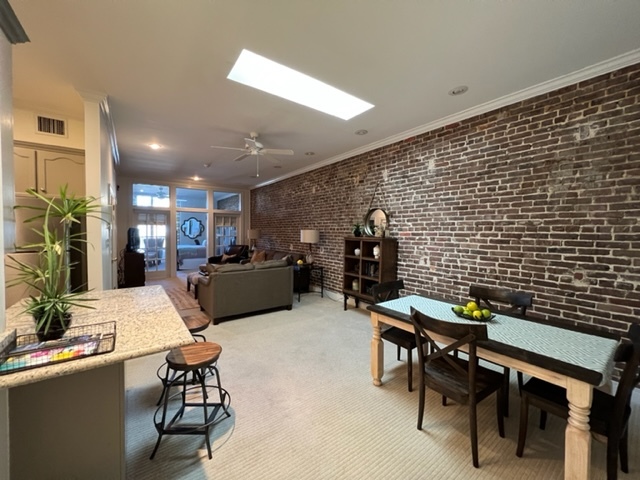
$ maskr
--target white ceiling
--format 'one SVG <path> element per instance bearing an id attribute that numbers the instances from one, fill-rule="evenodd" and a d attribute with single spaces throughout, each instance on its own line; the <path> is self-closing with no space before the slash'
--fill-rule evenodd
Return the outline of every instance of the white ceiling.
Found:
<path id="1" fill-rule="evenodd" d="M 108 95 L 121 158 L 120 175 L 181 182 L 196 174 L 212 184 L 251 187 L 341 159 L 450 122 L 599 73 L 640 61 L 640 0 L 509 0 L 187 0 L 8 0 L 32 42 L 14 46 L 14 105 L 82 118 L 83 102 L 78 90 Z M 346 122 L 225 79 L 243 47 L 312 76 L 374 104 L 374 108 Z M 257 131 L 265 148 L 293 149 L 296 155 L 279 157 L 283 168 L 275 169 L 270 161 L 260 160 L 260 178 L 251 178 L 256 172 L 255 156 L 233 163 L 240 151 L 211 149 L 211 144 L 242 148 L 250 131 Z M 469 87 L 468 93 L 454 98 L 446 92 L 462 84 Z M 155 142 L 165 147 L 153 152 L 146 145 Z M 362 128 L 370 132 L 363 137 L 353 133 Z"/>

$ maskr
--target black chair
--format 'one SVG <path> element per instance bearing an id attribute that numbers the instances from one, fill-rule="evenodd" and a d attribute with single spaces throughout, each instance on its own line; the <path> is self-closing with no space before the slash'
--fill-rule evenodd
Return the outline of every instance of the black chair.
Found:
<path id="1" fill-rule="evenodd" d="M 596 389 L 593 392 L 593 398 L 589 422 L 591 431 L 607 437 L 607 480 L 617 479 L 618 461 L 618 451 L 622 471 L 628 474 L 628 422 L 631 412 L 630 403 L 632 394 L 640 379 L 638 368 L 640 361 L 640 324 L 633 324 L 628 332 L 632 343 L 625 342 L 616 350 L 615 362 L 626 362 L 614 396 Z M 533 377 L 522 387 L 521 394 L 520 427 L 516 455 L 522 457 L 526 439 L 528 420 L 528 408 L 530 404 L 541 409 L 540 428 L 544 429 L 546 425 L 546 411 L 567 420 L 569 413 L 566 389 Z"/>
<path id="2" fill-rule="evenodd" d="M 448 397 L 459 403 L 468 405 L 472 456 L 474 467 L 479 468 L 476 404 L 497 391 L 497 411 L 499 435 L 504 439 L 503 390 L 503 374 L 483 367 L 479 365 L 476 350 L 476 341 L 488 340 L 486 324 L 470 324 L 456 323 L 433 319 L 411 307 L 411 320 L 414 326 L 416 342 L 424 338 L 428 343 L 430 353 L 427 353 L 425 348 L 418 348 L 419 362 L 422 367 L 417 428 L 422 430 L 426 388 L 430 388 L 442 395 L 444 405 Z M 456 340 L 442 347 L 431 337 L 431 333 Z M 468 360 L 449 354 L 467 346 Z M 444 343 L 440 337 L 437 342 Z"/>
<path id="3" fill-rule="evenodd" d="M 520 291 L 515 291 L 494 287 L 488 287 L 477 285 L 471 285 L 469 288 L 469 295 L 482 309 L 482 304 L 486 305 L 490 310 L 502 311 L 512 315 L 514 314 L 522 316 L 526 316 L 526 309 L 532 305 L 533 301 L 533 294 Z M 504 390 L 504 413 L 507 418 L 509 415 L 509 397 L 510 369 L 504 366 L 505 381 Z M 517 371 L 517 379 L 520 391 L 523 383 L 523 377 L 522 372 Z M 510 307 L 499 309 L 492 302 L 506 304 Z"/>
<path id="4" fill-rule="evenodd" d="M 412 351 L 416 346 L 415 334 L 397 327 L 390 327 L 381 332 L 381 338 L 394 344 L 397 346 L 397 360 L 401 361 L 401 348 L 407 349 L 407 364 L 408 386 L 408 392 L 412 391 L 413 362 L 412 357 Z M 372 294 L 375 304 L 385 301 L 399 298 L 399 290 L 404 289 L 403 279 L 375 284 L 372 288 Z"/>

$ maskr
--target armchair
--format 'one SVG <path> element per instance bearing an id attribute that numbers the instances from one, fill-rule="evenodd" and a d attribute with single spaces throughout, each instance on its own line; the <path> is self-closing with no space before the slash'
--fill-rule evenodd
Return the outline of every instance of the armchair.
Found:
<path id="1" fill-rule="evenodd" d="M 150 237 L 144 239 L 144 249 L 145 259 L 147 266 L 151 266 L 160 265 L 165 256 L 164 241 L 164 237 Z"/>

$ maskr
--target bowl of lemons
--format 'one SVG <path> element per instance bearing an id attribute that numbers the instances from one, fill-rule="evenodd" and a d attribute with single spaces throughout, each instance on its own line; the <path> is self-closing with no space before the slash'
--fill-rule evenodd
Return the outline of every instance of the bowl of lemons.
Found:
<path id="1" fill-rule="evenodd" d="M 452 311 L 458 316 L 466 319 L 478 321 L 482 321 L 487 322 L 493 319 L 496 316 L 488 309 L 481 309 L 476 302 L 471 301 L 464 305 L 457 305 L 452 307 Z"/>

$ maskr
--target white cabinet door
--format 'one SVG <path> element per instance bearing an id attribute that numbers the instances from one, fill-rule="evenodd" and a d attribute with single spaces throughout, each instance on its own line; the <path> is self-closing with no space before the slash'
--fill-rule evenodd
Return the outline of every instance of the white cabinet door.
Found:
<path id="1" fill-rule="evenodd" d="M 35 150 L 21 147 L 14 147 L 14 154 L 13 152 L 14 164 L 15 192 L 18 193 L 25 193 L 27 189 L 37 189 L 36 178 L 36 163 Z"/>
<path id="2" fill-rule="evenodd" d="M 36 150 L 37 166 L 38 191 L 44 195 L 56 195 L 61 186 L 68 185 L 67 193 L 73 193 L 79 196 L 85 195 L 85 178 L 84 157 L 81 155 L 53 152 L 42 150 Z"/>

